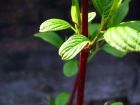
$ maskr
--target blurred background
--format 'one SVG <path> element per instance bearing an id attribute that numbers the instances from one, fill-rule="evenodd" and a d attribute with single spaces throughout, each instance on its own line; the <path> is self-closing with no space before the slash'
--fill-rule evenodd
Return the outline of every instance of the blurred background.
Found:
<path id="1" fill-rule="evenodd" d="M 38 32 L 40 24 L 45 20 L 51 18 L 61 18 L 66 20 L 71 21 L 70 14 L 69 16 L 71 1 L 69 0 L 7 0 L 0 0 L 0 105 L 48 105 L 47 97 L 50 96 L 55 97 L 59 92 L 66 91 L 71 91 L 72 87 L 75 77 L 69 78 L 64 77 L 62 71 L 63 67 L 63 63 L 58 55 L 57 50 L 53 47 L 47 43 L 39 39 L 34 37 L 34 34 Z M 86 105 L 101 105 L 104 100 L 112 99 L 113 100 L 120 100 L 124 101 L 126 105 L 140 105 L 140 53 L 135 53 L 129 54 L 122 59 L 116 58 L 104 52 L 100 52 L 88 65 L 86 87 L 86 94 L 85 101 Z M 140 1 L 138 0 L 131 0 L 130 9 L 129 13 L 126 20 L 140 20 L 140 5 L 139 7 Z M 96 10 L 92 7 L 92 3 L 90 1 L 90 11 L 94 11 Z M 68 31 L 66 32 L 58 32 L 63 35 L 72 33 Z M 99 16 L 96 19 L 97 23 L 99 20 Z"/>

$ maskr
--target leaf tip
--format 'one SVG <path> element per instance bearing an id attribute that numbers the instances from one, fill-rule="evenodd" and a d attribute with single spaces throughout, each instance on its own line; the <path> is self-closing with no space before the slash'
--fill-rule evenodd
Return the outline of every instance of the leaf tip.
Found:
<path id="1" fill-rule="evenodd" d="M 39 37 L 38 33 L 36 33 L 35 32 L 34 37 Z"/>

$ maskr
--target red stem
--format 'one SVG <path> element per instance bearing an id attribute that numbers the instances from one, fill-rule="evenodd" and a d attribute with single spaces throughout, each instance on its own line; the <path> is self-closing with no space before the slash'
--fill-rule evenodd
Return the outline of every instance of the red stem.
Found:
<path id="1" fill-rule="evenodd" d="M 77 105 L 83 105 L 84 101 L 84 96 L 85 84 L 86 72 L 87 60 L 89 52 L 90 51 L 82 50 L 80 54 L 80 62 L 79 71 L 78 86 L 78 91 L 77 96 L 78 94 L 77 99 Z M 88 36 L 88 0 L 82 0 L 81 8 L 82 16 L 82 34 L 86 36 Z"/>
<path id="2" fill-rule="evenodd" d="M 85 83 L 86 72 L 87 60 L 88 56 L 88 52 L 86 52 L 82 51 L 80 55 L 80 69 L 79 67 L 80 71 L 80 72 L 79 76 L 80 74 L 78 81 L 78 93 L 77 96 L 78 94 L 77 99 L 77 105 L 83 105 L 84 101 L 84 97 Z"/>
<path id="3" fill-rule="evenodd" d="M 69 100 L 68 105 L 73 105 L 73 103 L 76 93 L 78 85 L 78 79 L 79 75 L 77 75 L 77 77 L 75 81 L 74 86 L 72 90 L 72 92 Z"/>
<path id="4" fill-rule="evenodd" d="M 68 105 L 72 105 L 73 103 L 74 98 L 76 93 L 76 91 L 78 91 L 77 96 L 77 105 L 83 105 L 84 101 L 84 97 L 85 83 L 86 74 L 87 60 L 89 53 L 89 51 L 83 50 L 82 50 L 80 54 L 80 59 L 79 72 L 76 80 L 75 81 L 75 82 L 72 92 Z M 88 0 L 82 0 L 81 5 L 82 9 L 81 7 L 82 15 L 82 34 L 86 36 L 88 36 Z"/>
<path id="5" fill-rule="evenodd" d="M 88 0 L 82 0 L 81 10 L 82 14 L 82 34 L 86 36 L 88 36 Z"/>

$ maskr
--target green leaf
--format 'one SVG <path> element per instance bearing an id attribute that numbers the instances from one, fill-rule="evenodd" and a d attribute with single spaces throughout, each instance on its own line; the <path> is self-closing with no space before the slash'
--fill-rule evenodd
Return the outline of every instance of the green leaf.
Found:
<path id="1" fill-rule="evenodd" d="M 95 12 L 91 12 L 89 13 L 88 14 L 88 22 L 90 22 L 96 17 L 96 13 Z"/>
<path id="2" fill-rule="evenodd" d="M 78 25 L 79 25 L 79 22 L 81 22 L 81 18 L 80 13 L 79 4 L 78 0 L 72 0 L 71 13 L 71 15 L 72 21 Z"/>
<path id="3" fill-rule="evenodd" d="M 70 77 L 76 75 L 78 71 L 78 61 L 75 59 L 71 59 L 73 60 L 66 61 L 63 68 L 63 72 L 66 77 Z"/>
<path id="4" fill-rule="evenodd" d="M 41 33 L 36 33 L 35 36 L 38 37 L 51 44 L 57 48 L 58 48 L 62 45 L 63 41 L 61 37 L 57 36 L 59 35 L 54 32 L 43 32 Z"/>
<path id="5" fill-rule="evenodd" d="M 138 31 L 140 31 L 140 21 L 127 21 L 129 22 L 124 22 L 119 25 L 120 26 L 127 26 L 134 29 Z"/>
<path id="6" fill-rule="evenodd" d="M 67 21 L 59 19 L 50 19 L 48 20 L 47 20 L 40 25 L 40 30 L 38 31 L 42 32 L 53 31 L 65 30 L 64 29 L 72 28 L 72 27 Z"/>
<path id="7" fill-rule="evenodd" d="M 112 4 L 109 14 L 107 18 L 108 19 L 107 22 L 110 21 L 110 20 L 112 16 L 117 10 L 120 6 L 122 2 L 122 0 L 114 0 L 114 2 Z"/>
<path id="8" fill-rule="evenodd" d="M 125 57 L 124 56 L 128 53 L 122 52 L 120 51 L 115 48 L 110 46 L 109 44 L 105 44 L 102 49 L 107 53 L 119 58 Z"/>
<path id="9" fill-rule="evenodd" d="M 55 101 L 51 98 L 53 97 L 48 97 L 49 105 L 55 105 Z"/>
<path id="10" fill-rule="evenodd" d="M 123 0 L 114 0 L 114 1 L 112 5 L 110 13 L 111 11 L 112 13 L 115 12 L 116 12 L 116 11 L 120 6 Z"/>
<path id="11" fill-rule="evenodd" d="M 114 27 L 110 28 L 105 32 L 104 37 L 106 41 L 110 46 L 114 47 L 119 50 L 123 52 L 139 52 L 140 50 L 140 32 L 132 28 L 125 26 L 116 26 L 118 27 Z"/>
<path id="12" fill-rule="evenodd" d="M 70 37 L 67 41 L 63 43 L 59 50 L 59 54 L 62 58 L 64 60 L 69 60 L 74 58 L 86 45 L 90 42 L 88 38 L 83 35 L 74 35 Z"/>
<path id="13" fill-rule="evenodd" d="M 123 2 L 117 10 L 113 13 L 111 18 L 108 24 L 108 27 L 111 27 L 117 25 L 121 22 L 122 22 L 122 21 L 127 15 L 129 10 L 129 6 L 130 0 L 124 0 Z"/>
<path id="14" fill-rule="evenodd" d="M 100 28 L 100 24 L 96 23 L 90 24 L 92 23 L 89 23 L 88 28 L 89 36 L 90 38 L 94 38 L 97 33 L 98 33 Z"/>
<path id="15" fill-rule="evenodd" d="M 111 102 L 111 105 L 124 105 L 123 104 L 122 102 L 112 102 L 114 103 Z M 110 103 L 108 104 L 108 102 L 107 102 L 103 105 L 109 105 L 110 105 Z"/>
<path id="16" fill-rule="evenodd" d="M 66 105 L 69 99 L 69 94 L 67 92 L 63 92 L 61 93 L 57 96 L 55 101 L 55 105 Z"/>
<path id="17" fill-rule="evenodd" d="M 110 105 L 123 105 L 123 103 L 121 102 L 115 102 Z"/>
<path id="18" fill-rule="evenodd" d="M 115 12 L 116 12 L 118 8 L 119 8 L 122 1 L 123 0 L 92 0 L 95 7 L 102 17 L 101 22 L 101 30 L 106 30 L 106 29 L 111 18 L 114 13 Z"/>
<path id="19" fill-rule="evenodd" d="M 105 15 L 104 16 L 106 17 L 109 13 L 114 0 L 92 0 L 92 1 L 94 5 L 94 6 L 101 16 Z"/>

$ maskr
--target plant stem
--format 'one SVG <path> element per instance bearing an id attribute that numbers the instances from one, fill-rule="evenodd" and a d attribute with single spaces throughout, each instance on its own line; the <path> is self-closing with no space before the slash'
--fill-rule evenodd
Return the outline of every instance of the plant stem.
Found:
<path id="1" fill-rule="evenodd" d="M 89 53 L 89 51 L 83 50 L 82 50 L 80 54 L 80 60 L 79 71 L 78 86 L 78 91 L 77 96 L 78 94 L 77 99 L 77 105 L 83 105 L 84 101 L 84 96 L 85 84 L 86 72 L 87 60 Z M 88 36 L 88 0 L 82 0 L 81 3 L 82 3 L 81 5 L 82 19 L 82 34 L 86 36 Z"/>
<path id="2" fill-rule="evenodd" d="M 74 86 L 72 90 L 72 92 L 69 100 L 68 105 L 73 105 L 73 103 L 76 93 L 78 85 L 79 72 L 75 81 Z"/>
<path id="3" fill-rule="evenodd" d="M 80 68 L 79 74 L 78 83 L 78 87 L 77 100 L 77 105 L 83 105 L 84 101 L 84 97 L 85 83 L 86 72 L 87 60 L 88 56 L 88 52 L 86 52 L 82 51 L 80 55 L 80 66 L 79 70 Z"/>
<path id="4" fill-rule="evenodd" d="M 76 91 L 78 91 L 77 94 L 77 105 L 83 105 L 84 101 L 84 97 L 85 83 L 86 73 L 87 61 L 89 53 L 89 51 L 88 51 L 84 49 L 83 49 L 80 54 L 80 59 L 79 72 L 76 80 L 75 81 L 75 82 L 72 92 L 68 105 L 72 105 L 73 103 L 74 98 L 76 93 Z M 82 0 L 81 2 L 82 4 L 81 5 L 82 17 L 82 21 L 81 25 L 82 23 L 82 29 L 81 27 L 82 34 L 88 37 L 88 0 Z"/>

